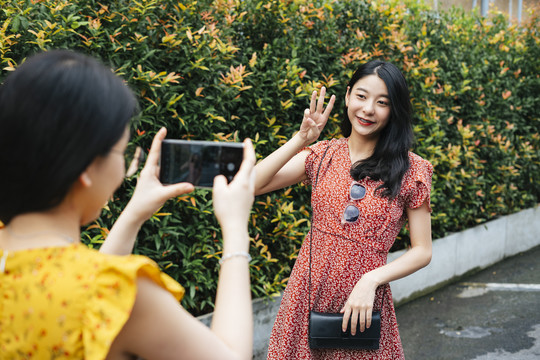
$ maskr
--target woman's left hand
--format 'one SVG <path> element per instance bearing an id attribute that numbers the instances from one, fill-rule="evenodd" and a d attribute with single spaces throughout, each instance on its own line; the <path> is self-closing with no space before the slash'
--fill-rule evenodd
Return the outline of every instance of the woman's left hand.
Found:
<path id="1" fill-rule="evenodd" d="M 180 183 L 168 185 L 163 185 L 159 179 L 159 159 L 161 152 L 161 144 L 166 135 L 166 128 L 161 128 L 154 137 L 148 156 L 147 160 L 139 176 L 135 190 L 131 199 L 126 207 L 137 219 L 143 222 L 150 218 L 168 199 L 190 192 L 194 190 L 194 186 L 189 183 Z"/>
<path id="2" fill-rule="evenodd" d="M 375 297 L 375 292 L 378 286 L 376 282 L 370 279 L 368 276 L 364 275 L 356 284 L 344 306 L 340 312 L 344 314 L 343 318 L 342 329 L 345 333 L 348 327 L 350 318 L 351 330 L 351 335 L 355 335 L 358 324 L 360 325 L 360 331 L 362 332 L 371 326 L 372 314 Z"/>

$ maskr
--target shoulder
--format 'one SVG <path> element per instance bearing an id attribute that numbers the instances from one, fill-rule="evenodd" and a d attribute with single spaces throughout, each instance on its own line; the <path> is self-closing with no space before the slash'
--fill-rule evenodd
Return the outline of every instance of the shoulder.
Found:
<path id="1" fill-rule="evenodd" d="M 416 154 L 412 152 L 409 152 L 408 154 L 410 166 L 409 168 L 409 172 L 412 173 L 424 172 L 431 177 L 433 173 L 433 167 L 431 163 L 427 160 Z"/>
<path id="2" fill-rule="evenodd" d="M 311 150 L 310 151 L 310 152 L 316 155 L 320 155 L 327 148 L 330 143 L 331 140 L 323 140 L 309 146 L 303 149 Z"/>
<path id="3" fill-rule="evenodd" d="M 78 252 L 91 268 L 86 268 L 91 280 L 88 284 L 86 306 L 84 313 L 84 347 L 87 352 L 87 359 L 104 358 L 109 351 L 109 347 L 131 316 L 141 279 L 151 283 L 156 287 L 160 288 L 177 300 L 181 299 L 185 290 L 175 281 L 167 275 L 161 272 L 156 263 L 147 257 L 135 255 L 120 256 L 100 253 L 81 245 Z M 96 331 L 99 327 L 100 331 Z"/>
<path id="4" fill-rule="evenodd" d="M 321 164 L 321 160 L 325 157 L 326 152 L 332 147 L 343 142 L 342 140 L 338 139 L 333 139 L 331 140 L 323 140 L 303 149 L 308 151 L 307 155 L 305 159 L 305 171 L 307 178 L 304 182 L 304 184 L 309 185 L 311 184 L 311 179 L 316 176 L 317 170 Z"/>
<path id="5" fill-rule="evenodd" d="M 404 198 L 408 208 L 417 208 L 423 204 L 426 199 L 427 199 L 429 207 L 433 171 L 433 167 L 430 162 L 415 154 L 409 151 L 409 156 L 410 166 L 403 179 L 401 190 L 401 195 Z"/>
<path id="6" fill-rule="evenodd" d="M 93 264 L 95 277 L 98 278 L 98 284 L 102 282 L 115 281 L 119 278 L 125 279 L 128 283 L 133 284 L 140 277 L 145 277 L 150 279 L 158 285 L 172 293 L 179 300 L 183 297 L 184 290 L 177 282 L 161 271 L 157 264 L 151 259 L 145 256 L 137 255 L 131 255 L 121 256 L 101 253 L 92 249 L 88 249 L 86 246 L 82 246 L 81 252 L 87 254 Z"/>
<path id="7" fill-rule="evenodd" d="M 310 151 L 307 155 L 305 163 L 306 165 L 306 172 L 309 176 L 310 171 L 313 170 L 315 164 L 318 164 L 325 156 L 328 151 L 333 152 L 339 149 L 347 146 L 347 138 L 340 138 L 338 139 L 324 140 L 314 144 L 304 149 Z"/>
<path id="8" fill-rule="evenodd" d="M 432 164 L 415 153 L 409 152 L 409 168 L 405 174 L 402 181 L 402 192 L 408 193 L 413 190 L 419 186 L 431 187 L 433 172 L 433 168 Z"/>
<path id="9" fill-rule="evenodd" d="M 148 257 L 137 255 L 121 256 L 101 253 L 82 244 L 81 244 L 72 248 L 66 255 L 65 263 L 70 267 L 72 276 L 83 280 L 91 293 L 101 295 L 94 300 L 100 302 L 99 298 L 108 297 L 110 302 L 118 301 L 122 303 L 129 298 L 133 299 L 136 292 L 136 285 L 137 278 L 144 277 L 149 279 L 170 293 L 179 300 L 183 297 L 184 288 L 169 276 L 161 271 L 156 263 Z"/>
<path id="10" fill-rule="evenodd" d="M 328 148 L 337 149 L 342 147 L 347 146 L 347 138 L 338 138 L 336 139 L 323 140 L 312 145 L 306 148 L 311 151 L 311 153 L 318 157 L 323 155 Z"/>

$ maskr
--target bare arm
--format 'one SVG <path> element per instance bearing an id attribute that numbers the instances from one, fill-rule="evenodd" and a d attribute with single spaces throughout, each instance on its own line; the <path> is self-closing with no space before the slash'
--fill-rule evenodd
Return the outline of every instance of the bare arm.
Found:
<path id="1" fill-rule="evenodd" d="M 161 148 L 161 143 L 166 135 L 166 129 L 162 128 L 155 136 L 145 165 L 141 172 L 133 195 L 126 207 L 114 224 L 109 234 L 100 249 L 101 252 L 119 255 L 126 255 L 131 253 L 139 230 L 143 223 L 147 220 L 170 198 L 175 197 L 193 191 L 193 185 L 188 183 L 181 183 L 170 185 L 162 185 L 159 179 L 159 160 Z"/>
<path id="2" fill-rule="evenodd" d="M 242 256 L 234 256 L 224 261 L 220 270 L 214 315 L 211 328 L 205 326 L 180 306 L 173 296 L 148 279 L 142 278 L 137 281 L 138 289 L 134 307 L 129 319 L 113 343 L 108 358 L 113 359 L 123 358 L 132 355 L 150 359 L 252 359 L 252 310 L 248 260 Z M 215 177 L 213 190 L 214 210 L 223 230 L 224 254 L 247 252 L 249 248 L 249 238 L 247 230 L 248 220 L 254 197 L 254 170 L 255 156 L 251 142 L 247 141 L 245 145 L 244 160 L 240 169 L 234 180 L 229 185 L 223 176 Z"/>
<path id="3" fill-rule="evenodd" d="M 214 313 L 211 330 L 243 359 L 252 358 L 252 309 L 248 262 L 246 258 L 241 256 L 236 256 L 225 259 L 221 266 Z M 254 199 L 255 169 L 255 155 L 251 141 L 245 141 L 244 146 L 244 160 L 238 174 L 229 186 L 224 176 L 217 176 L 214 182 L 213 200 L 215 213 L 222 229 L 224 243 L 222 256 L 248 252 L 249 248 L 249 238 L 247 228 L 250 212 Z"/>
<path id="4" fill-rule="evenodd" d="M 112 344 L 107 359 L 130 359 L 134 356 L 146 359 L 166 360 L 171 359 L 191 359 L 212 360 L 217 358 L 224 359 L 248 359 L 248 357 L 241 357 L 228 347 L 223 340 L 213 334 L 211 330 L 181 307 L 172 295 L 147 278 L 140 278 L 137 282 L 137 296 L 130 317 Z"/>
<path id="5" fill-rule="evenodd" d="M 346 330 L 350 316 L 352 333 L 355 332 L 358 321 L 360 324 L 360 330 L 362 331 L 371 325 L 371 316 L 375 295 L 375 290 L 381 285 L 407 276 L 428 265 L 431 260 L 432 251 L 431 220 L 430 214 L 427 202 L 425 202 L 418 209 L 407 209 L 410 232 L 411 248 L 404 254 L 395 260 L 364 275 L 355 286 L 342 310 L 344 314 L 343 329 Z"/>
<path id="6" fill-rule="evenodd" d="M 317 101 L 317 92 L 313 92 L 310 103 L 310 108 L 305 110 L 301 126 L 300 131 L 296 134 L 284 145 L 275 151 L 256 165 L 256 174 L 255 194 L 257 195 L 265 193 L 298 183 L 306 179 L 305 166 L 305 161 L 310 151 L 300 151 L 318 138 L 328 119 L 335 101 L 335 96 L 332 95 L 325 110 L 324 101 L 326 90 L 323 86 Z"/>

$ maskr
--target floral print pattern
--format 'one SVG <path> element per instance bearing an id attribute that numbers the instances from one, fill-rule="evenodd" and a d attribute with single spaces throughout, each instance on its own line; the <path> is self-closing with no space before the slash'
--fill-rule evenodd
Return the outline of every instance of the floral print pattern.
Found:
<path id="1" fill-rule="evenodd" d="M 19 359 L 104 359 L 107 355 L 111 344 L 128 319 L 135 300 L 137 276 L 146 276 L 170 292 L 180 301 L 184 293 L 184 289 L 170 277 L 160 271 L 156 264 L 146 257 L 134 255 L 126 256 L 117 256 L 102 254 L 81 244 L 75 244 L 70 246 L 44 248 L 7 252 L 0 249 L 0 257 L 5 259 L 4 269 L 0 274 L 0 356 L 3 360 Z"/>
<path id="2" fill-rule="evenodd" d="M 359 181 L 366 189 L 365 198 L 351 201 L 349 193 L 353 180 L 350 174 L 351 162 L 346 137 L 317 143 L 311 147 L 311 151 L 306 160 L 307 183 L 312 185 L 312 243 L 311 296 L 309 286 L 309 233 L 304 241 L 285 290 L 271 336 L 267 359 L 283 360 L 302 359 L 332 360 L 361 359 L 397 360 L 404 358 L 390 287 L 386 284 L 377 289 L 374 307 L 381 310 L 381 331 L 380 348 L 376 350 L 310 349 L 308 342 L 308 319 L 310 310 L 338 313 L 344 305 L 353 288 L 363 274 L 386 264 L 388 253 L 407 218 L 406 208 L 419 208 L 426 200 L 429 204 L 433 168 L 430 163 L 413 153 L 409 153 L 410 167 L 404 177 L 399 195 L 390 201 L 375 194 L 375 189 L 382 183 L 368 178 Z M 353 223 L 342 223 L 343 209 L 353 203 L 360 211 L 360 218 Z M 319 170 L 317 182 L 313 183 Z M 329 145 L 328 152 L 322 156 Z"/>

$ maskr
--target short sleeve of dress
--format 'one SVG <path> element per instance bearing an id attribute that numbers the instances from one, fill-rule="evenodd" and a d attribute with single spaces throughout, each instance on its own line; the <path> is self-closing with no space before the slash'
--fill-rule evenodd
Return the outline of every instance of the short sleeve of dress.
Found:
<path id="1" fill-rule="evenodd" d="M 405 188 L 407 193 L 406 198 L 406 207 L 408 208 L 415 209 L 419 207 L 427 200 L 429 211 L 431 211 L 430 197 L 433 171 L 433 167 L 430 162 L 415 154 L 410 153 L 409 160 L 410 158 L 410 168 L 408 173 L 405 178 Z"/>
<path id="2" fill-rule="evenodd" d="M 93 296 L 89 297 L 84 316 L 83 340 L 85 352 L 85 359 L 105 359 L 112 343 L 128 319 L 133 308 L 137 290 L 136 283 L 138 277 L 147 277 L 172 294 L 179 302 L 185 293 L 183 287 L 165 273 L 161 272 L 156 263 L 150 259 L 143 256 L 132 255 L 124 257 L 117 257 L 104 266 L 100 266 L 91 285 Z"/>
<path id="3" fill-rule="evenodd" d="M 330 141 L 328 140 L 324 140 L 302 150 L 308 149 L 312 152 L 307 156 L 305 164 L 305 170 L 307 175 L 307 179 L 304 182 L 305 185 L 311 185 L 315 177 L 320 160 L 323 154 L 329 145 Z"/>

